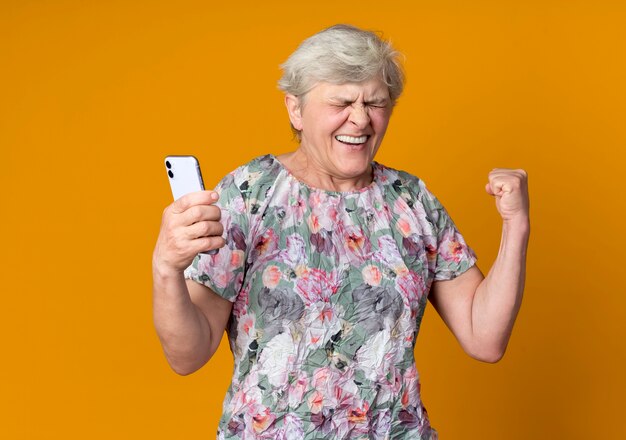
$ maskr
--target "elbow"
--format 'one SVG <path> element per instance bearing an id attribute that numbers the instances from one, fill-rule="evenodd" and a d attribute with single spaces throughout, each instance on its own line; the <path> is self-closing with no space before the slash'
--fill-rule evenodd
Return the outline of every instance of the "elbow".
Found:
<path id="1" fill-rule="evenodd" d="M 181 376 L 187 376 L 197 371 L 205 365 L 214 354 L 216 347 L 210 347 L 203 344 L 181 344 L 174 338 L 170 338 L 166 336 L 159 335 L 164 355 L 169 366 L 175 373 Z"/>
<path id="2" fill-rule="evenodd" d="M 178 375 L 181 376 L 186 376 L 190 375 L 196 371 L 197 371 L 197 369 L 193 369 L 176 366 L 170 364 L 171 369 Z"/>
<path id="3" fill-rule="evenodd" d="M 166 358 L 169 365 L 172 370 L 177 374 L 181 376 L 187 376 L 192 374 L 197 371 L 201 368 L 208 362 L 209 358 L 201 357 L 193 357 L 189 358 L 172 356 L 166 353 Z"/>
<path id="4" fill-rule="evenodd" d="M 498 362 L 503 358 L 504 354 L 504 352 L 495 352 L 491 353 L 482 353 L 478 355 L 473 355 L 472 357 L 477 360 L 482 362 L 494 364 Z"/>
<path id="5" fill-rule="evenodd" d="M 503 358 L 506 351 L 506 346 L 494 345 L 491 346 L 487 345 L 474 346 L 476 347 L 466 348 L 465 350 L 468 355 L 474 359 L 482 362 L 489 363 L 493 364 L 499 362 Z"/>

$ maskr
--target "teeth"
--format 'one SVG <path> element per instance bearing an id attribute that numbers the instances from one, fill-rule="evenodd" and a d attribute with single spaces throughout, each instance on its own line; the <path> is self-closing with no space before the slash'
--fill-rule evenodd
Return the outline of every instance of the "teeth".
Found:
<path id="1" fill-rule="evenodd" d="M 335 137 L 338 141 L 340 141 L 345 143 L 356 144 L 360 144 L 364 143 L 367 139 L 368 136 L 364 135 L 364 136 L 355 137 L 343 135 L 339 135 Z"/>

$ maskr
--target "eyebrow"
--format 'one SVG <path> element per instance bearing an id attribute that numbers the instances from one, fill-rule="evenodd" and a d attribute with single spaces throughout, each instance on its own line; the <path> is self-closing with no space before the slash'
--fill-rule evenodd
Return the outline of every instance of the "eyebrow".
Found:
<path id="1" fill-rule="evenodd" d="M 365 104 L 375 104 L 379 105 L 386 104 L 388 103 L 388 99 L 383 97 L 379 97 L 381 98 L 373 98 L 369 100 L 365 101 Z"/>
<path id="2" fill-rule="evenodd" d="M 388 99 L 384 97 L 375 97 L 364 101 L 364 105 L 373 105 L 371 104 L 377 105 L 388 104 Z M 357 100 L 353 99 L 339 96 L 332 96 L 328 99 L 331 101 L 336 102 L 343 104 L 352 104 Z"/>

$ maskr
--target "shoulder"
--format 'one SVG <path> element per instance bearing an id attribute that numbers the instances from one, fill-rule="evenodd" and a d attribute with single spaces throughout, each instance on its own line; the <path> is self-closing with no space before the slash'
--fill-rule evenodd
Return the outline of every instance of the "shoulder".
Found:
<path id="1" fill-rule="evenodd" d="M 240 195 L 246 198 L 257 198 L 267 191 L 267 188 L 271 187 L 282 170 L 280 163 L 271 155 L 269 154 L 252 159 L 250 162 L 240 166 L 226 175 L 217 185 L 216 190 L 219 194 L 226 193 L 232 193 Z"/>
<path id="2" fill-rule="evenodd" d="M 220 195 L 220 201 L 223 206 L 233 204 L 237 205 L 239 213 L 253 213 L 257 212 L 267 199 L 273 190 L 274 185 L 282 169 L 280 162 L 276 160 L 274 156 L 269 154 L 257 157 L 247 163 L 240 166 L 225 176 L 217 185 L 216 190 Z"/>
<path id="3" fill-rule="evenodd" d="M 281 169 L 280 163 L 276 160 L 274 156 L 267 154 L 267 155 L 256 157 L 247 163 L 240 166 L 225 176 L 220 183 L 220 187 L 235 185 L 241 189 L 246 190 L 256 185 L 266 184 L 268 180 L 274 180 Z"/>
<path id="4" fill-rule="evenodd" d="M 394 211 L 406 213 L 412 213 L 416 218 L 425 220 L 422 224 L 423 230 L 428 230 L 430 224 L 435 232 L 442 227 L 448 220 L 448 216 L 445 209 L 436 196 L 431 193 L 422 179 L 406 171 L 398 170 L 383 165 L 377 164 L 380 168 L 379 175 L 385 182 L 384 192 L 387 203 L 393 207 Z"/>
<path id="5" fill-rule="evenodd" d="M 428 190 L 424 181 L 420 178 L 406 171 L 397 169 L 375 162 L 377 170 L 377 179 L 385 186 L 387 191 L 390 189 L 401 196 L 406 200 L 414 200 L 422 202 L 424 201 L 429 202 L 435 198 Z"/>

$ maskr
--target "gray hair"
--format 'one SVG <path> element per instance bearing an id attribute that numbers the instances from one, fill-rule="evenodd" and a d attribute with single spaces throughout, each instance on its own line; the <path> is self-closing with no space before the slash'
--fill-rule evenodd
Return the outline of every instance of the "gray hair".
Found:
<path id="1" fill-rule="evenodd" d="M 337 84 L 366 81 L 379 76 L 388 87 L 390 97 L 393 105 L 401 94 L 404 86 L 404 74 L 399 61 L 400 54 L 386 41 L 373 32 L 365 31 L 350 25 L 335 25 L 316 34 L 303 41 L 293 54 L 281 65 L 284 73 L 278 83 L 279 90 L 302 98 L 320 81 Z"/>

